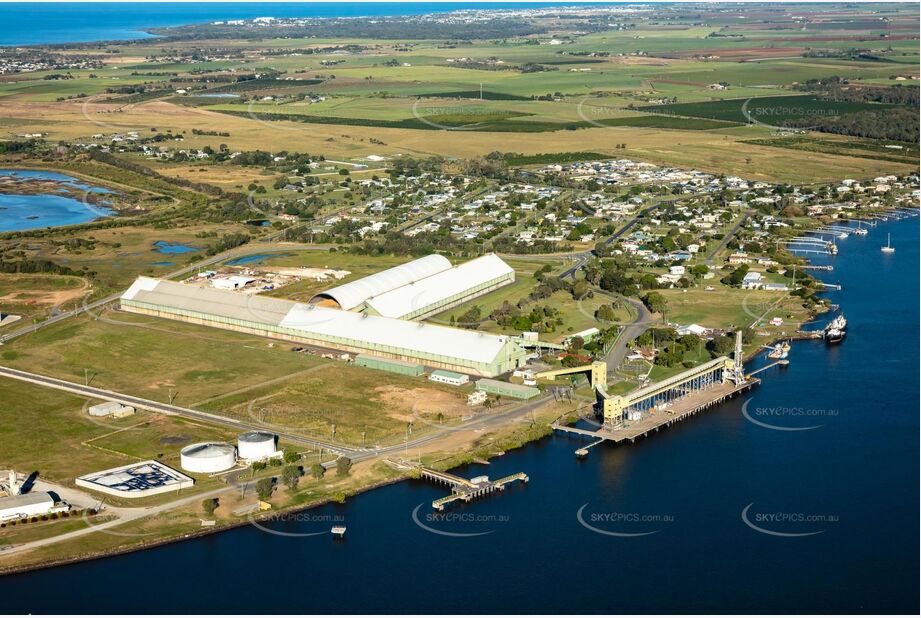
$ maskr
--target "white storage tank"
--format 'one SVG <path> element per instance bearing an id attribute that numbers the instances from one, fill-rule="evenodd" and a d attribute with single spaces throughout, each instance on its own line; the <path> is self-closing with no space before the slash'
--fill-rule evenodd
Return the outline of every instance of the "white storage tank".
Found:
<path id="1" fill-rule="evenodd" d="M 185 447 L 181 450 L 180 457 L 181 467 L 188 472 L 206 473 L 222 472 L 231 468 L 236 464 L 235 448 L 230 444 L 218 442 L 207 442 L 193 444 Z"/>
<path id="2" fill-rule="evenodd" d="M 258 461 L 270 458 L 277 452 L 276 445 L 276 436 L 272 433 L 261 431 L 250 431 L 239 436 L 238 441 L 238 455 L 240 459 L 250 461 Z"/>

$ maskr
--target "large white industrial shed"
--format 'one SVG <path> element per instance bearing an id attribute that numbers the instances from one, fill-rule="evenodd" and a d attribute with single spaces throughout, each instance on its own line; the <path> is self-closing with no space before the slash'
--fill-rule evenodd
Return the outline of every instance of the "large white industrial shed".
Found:
<path id="1" fill-rule="evenodd" d="M 312 303 L 348 310 L 355 309 L 371 298 L 450 269 L 452 265 L 448 259 L 438 254 L 432 254 L 325 291 L 311 299 Z"/>
<path id="2" fill-rule="evenodd" d="M 441 312 L 515 281 L 515 270 L 494 254 L 488 254 L 417 281 L 369 298 L 366 302 L 368 311 L 381 316 L 408 320 L 419 319 Z"/>
<path id="3" fill-rule="evenodd" d="M 121 308 L 128 311 L 358 353 L 365 353 L 489 377 L 494 377 L 523 365 L 528 352 L 512 338 L 430 324 L 395 319 L 266 297 L 143 277 L 139 277 L 121 297 Z"/>
<path id="4" fill-rule="evenodd" d="M 0 498 L 0 521 L 4 521 L 47 514 L 52 510 L 55 504 L 54 498 L 47 492 L 34 492 L 26 494 L 18 495 Z"/>

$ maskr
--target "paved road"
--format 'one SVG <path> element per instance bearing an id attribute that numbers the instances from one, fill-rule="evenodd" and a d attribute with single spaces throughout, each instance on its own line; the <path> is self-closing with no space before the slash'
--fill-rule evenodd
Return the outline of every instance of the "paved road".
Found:
<path id="1" fill-rule="evenodd" d="M 161 505 L 144 508 L 130 509 L 136 512 L 125 512 L 129 509 L 120 509 L 119 517 L 100 523 L 92 523 L 88 526 L 74 531 L 5 548 L 0 550 L 0 556 L 5 556 L 53 544 L 99 532 L 133 521 L 153 516 L 187 504 L 199 502 L 207 498 L 217 496 L 227 491 L 240 489 L 236 487 L 222 487 L 207 492 L 195 493 Z M 110 532 L 108 533 L 120 536 L 135 536 L 142 537 L 152 533 L 143 533 L 135 535 L 130 533 Z"/>
<path id="2" fill-rule="evenodd" d="M 622 237 L 628 232 L 644 217 L 649 213 L 655 210 L 663 204 L 677 201 L 681 199 L 686 199 L 687 196 L 677 196 L 672 198 L 662 199 L 640 210 L 617 231 L 601 243 L 605 247 Z M 565 278 L 573 276 L 594 254 L 590 251 L 576 255 L 576 263 L 561 274 L 560 277 Z"/>
<path id="3" fill-rule="evenodd" d="M 637 316 L 633 323 L 625 326 L 614 345 L 605 358 L 608 368 L 608 373 L 611 374 L 623 362 L 628 350 L 628 345 L 645 332 L 650 326 L 652 322 L 652 315 L 643 302 L 635 299 L 625 297 L 625 300 L 633 306 Z"/>
<path id="4" fill-rule="evenodd" d="M 113 401 L 138 408 L 168 415 L 180 416 L 222 425 L 245 431 L 256 430 L 265 430 L 263 426 L 202 411 L 177 406 L 71 382 L 60 379 L 0 366 L 0 376 L 27 382 L 91 398 Z M 279 436 L 295 444 L 325 449 L 351 457 L 358 455 L 361 451 L 325 441 L 306 438 L 299 435 L 275 431 Z"/>
<path id="5" fill-rule="evenodd" d="M 172 278 L 189 274 L 208 266 L 236 257 L 241 257 L 255 253 L 280 253 L 297 250 L 328 250 L 330 246 L 299 243 L 281 243 L 275 246 L 262 246 L 258 244 L 247 244 L 206 258 L 162 276 L 162 278 Z M 85 300 L 82 306 L 70 311 L 60 313 L 44 321 L 22 327 L 0 336 L 0 343 L 40 330 L 40 329 L 88 311 L 100 308 L 107 304 L 114 302 L 121 296 L 122 291 L 88 303 Z"/>
<path id="6" fill-rule="evenodd" d="M 267 429 L 263 425 L 226 417 L 216 414 L 155 401 L 33 373 L 0 366 L 0 376 L 27 382 L 91 398 L 115 401 L 140 409 L 204 421 L 245 431 Z M 549 396 L 525 402 L 503 412 L 483 415 L 462 425 L 454 427 L 446 426 L 433 433 L 409 441 L 380 448 L 358 448 L 306 437 L 270 427 L 272 431 L 291 443 L 328 450 L 339 455 L 345 455 L 355 462 L 424 445 L 461 430 L 492 428 L 529 413 L 550 400 Z"/>
<path id="7" fill-rule="evenodd" d="M 219 488 L 205 492 L 189 494 L 179 499 L 155 506 L 140 508 L 121 508 L 107 507 L 106 510 L 118 518 L 59 535 L 0 549 L 0 557 L 58 543 L 98 532 L 105 532 L 109 529 L 133 521 L 153 516 L 189 504 L 196 504 L 209 497 L 215 497 L 228 491 L 239 491 L 241 485 L 235 485 Z M 541 405 L 552 400 L 552 396 L 538 399 L 521 404 L 499 414 L 489 414 L 461 426 L 409 441 L 403 444 L 372 451 L 360 452 L 352 457 L 353 462 L 413 449 L 443 437 L 452 432 L 479 428 L 484 429 L 507 423 L 518 417 L 524 416 Z M 249 481 L 242 484 L 246 489 L 254 486 L 255 481 Z M 67 499 L 56 486 L 47 488 L 57 492 Z M 112 531 L 110 534 L 131 534 Z M 1 374 L 9 369 L 0 368 Z"/>
<path id="8" fill-rule="evenodd" d="M 733 226 L 724 236 L 720 243 L 712 250 L 708 254 L 705 259 L 705 263 L 708 265 L 712 264 L 713 260 L 719 253 L 725 249 L 728 244 L 738 231 L 750 217 L 753 211 L 746 211 Z"/>
<path id="9" fill-rule="evenodd" d="M 553 400 L 552 396 L 545 396 L 536 399 L 521 403 L 503 412 L 495 413 L 485 413 L 466 423 L 456 426 L 445 426 L 434 433 L 402 443 L 357 454 L 352 460 L 361 460 L 373 458 L 383 455 L 393 454 L 414 449 L 443 438 L 457 432 L 474 430 L 483 431 L 505 425 L 515 420 L 526 416 L 541 406 Z"/>

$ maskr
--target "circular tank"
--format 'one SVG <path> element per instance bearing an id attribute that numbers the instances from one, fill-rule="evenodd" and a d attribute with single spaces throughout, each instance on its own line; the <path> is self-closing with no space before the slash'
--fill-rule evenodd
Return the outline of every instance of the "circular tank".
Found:
<path id="1" fill-rule="evenodd" d="M 183 469 L 190 472 L 207 473 L 221 472 L 232 468 L 236 463 L 235 449 L 231 444 L 216 442 L 195 443 L 183 448 L 180 453 L 180 464 Z"/>
<path id="2" fill-rule="evenodd" d="M 238 454 L 240 459 L 252 461 L 266 459 L 276 452 L 276 438 L 274 434 L 261 431 L 253 431 L 242 434 L 238 438 Z"/>

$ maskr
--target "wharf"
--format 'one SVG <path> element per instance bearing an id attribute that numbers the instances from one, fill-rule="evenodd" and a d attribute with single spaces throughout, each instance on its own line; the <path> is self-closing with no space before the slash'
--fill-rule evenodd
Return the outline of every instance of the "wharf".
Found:
<path id="1" fill-rule="evenodd" d="M 631 443 L 640 438 L 676 423 L 718 404 L 760 383 L 760 379 L 750 377 L 744 383 L 737 385 L 731 382 L 718 384 L 702 390 L 692 392 L 681 398 L 670 403 L 668 409 L 645 412 L 641 420 L 625 422 L 622 427 L 614 429 L 602 428 L 594 430 L 583 429 L 555 423 L 550 426 L 555 430 L 595 438 L 597 441 L 576 451 L 577 456 L 584 456 L 591 447 L 606 441 L 619 443 L 627 441 Z"/>
<path id="2" fill-rule="evenodd" d="M 485 476 L 476 477 L 469 480 L 453 474 L 436 470 L 411 462 L 400 461 L 395 463 L 396 467 L 416 469 L 422 478 L 450 486 L 452 490 L 451 495 L 432 501 L 432 507 L 440 512 L 449 504 L 456 501 L 469 502 L 479 497 L 498 491 L 504 490 L 507 485 L 517 481 L 524 483 L 530 482 L 528 475 L 522 472 L 509 475 L 494 481 Z"/>

